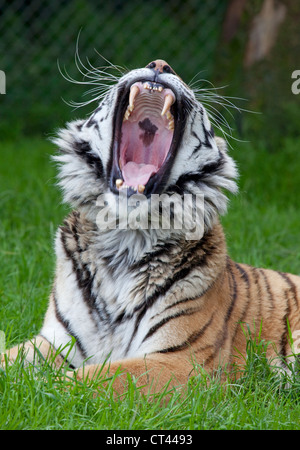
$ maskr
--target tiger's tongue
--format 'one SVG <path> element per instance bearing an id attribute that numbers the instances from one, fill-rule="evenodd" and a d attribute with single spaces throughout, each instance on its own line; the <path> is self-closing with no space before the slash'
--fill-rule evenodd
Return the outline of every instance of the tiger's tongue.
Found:
<path id="1" fill-rule="evenodd" d="M 141 163 L 141 164 L 131 161 L 126 163 L 122 170 L 124 181 L 126 185 L 131 186 L 146 185 L 151 175 L 157 172 L 157 168 L 154 165 Z"/>

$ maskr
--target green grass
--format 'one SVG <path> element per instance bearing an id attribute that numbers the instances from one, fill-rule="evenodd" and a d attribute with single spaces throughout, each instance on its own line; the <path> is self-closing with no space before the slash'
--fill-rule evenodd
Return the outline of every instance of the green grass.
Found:
<path id="1" fill-rule="evenodd" d="M 4 371 L 0 371 L 0 429 L 180 429 L 300 429 L 300 380 L 297 373 L 287 389 L 284 381 L 271 370 L 265 358 L 265 343 L 249 341 L 244 373 L 240 380 L 222 385 L 217 378 L 208 382 L 205 373 L 190 380 L 186 398 L 176 392 L 167 406 L 162 404 L 163 395 L 149 402 L 140 395 L 132 380 L 129 385 L 128 393 L 122 401 L 115 399 L 110 388 L 101 389 L 98 396 L 94 397 L 96 381 L 90 384 L 73 383 L 70 387 L 62 372 L 57 373 L 46 364 L 35 370 L 25 369 L 21 361 Z M 55 151 L 49 142 L 38 139 L 20 139 L 19 141 L 1 143 L 0 158 L 0 243 L 0 330 L 4 330 L 8 346 L 35 336 L 42 324 L 54 271 L 53 241 L 56 229 L 68 210 L 61 203 L 61 196 L 55 185 L 55 169 L 48 156 Z M 300 274 L 300 251 L 299 234 L 300 142 L 287 139 L 280 150 L 270 154 L 258 145 L 240 144 L 231 153 L 238 162 L 241 174 L 239 195 L 231 198 L 228 215 L 222 219 L 226 231 L 229 253 L 234 259 L 251 264 Z"/>

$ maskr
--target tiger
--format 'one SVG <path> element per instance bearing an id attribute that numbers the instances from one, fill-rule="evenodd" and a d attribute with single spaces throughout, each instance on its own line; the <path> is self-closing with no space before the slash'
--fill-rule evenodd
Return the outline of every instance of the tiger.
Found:
<path id="1" fill-rule="evenodd" d="M 293 349 L 289 331 L 295 336 L 300 335 L 300 276 L 234 262 L 229 256 L 220 217 L 228 210 L 228 193 L 237 194 L 238 167 L 229 153 L 227 140 L 216 135 L 209 113 L 192 88 L 185 83 L 166 61 L 158 59 L 141 68 L 122 73 L 106 90 L 95 109 L 87 118 L 73 120 L 57 132 L 53 140 L 59 151 L 53 156 L 58 168 L 58 182 L 65 202 L 71 206 L 71 212 L 57 231 L 55 239 L 56 268 L 47 311 L 40 332 L 34 339 L 9 349 L 2 356 L 2 362 L 13 363 L 21 350 L 25 351 L 27 364 L 33 363 L 36 349 L 47 359 L 51 354 L 57 367 L 67 366 L 67 375 L 78 380 L 89 380 L 102 373 L 114 378 L 115 392 L 124 392 L 128 375 L 135 379 L 142 391 L 160 392 L 169 382 L 171 387 L 185 386 L 200 366 L 207 374 L 233 369 L 237 362 L 246 358 L 247 337 L 245 330 L 271 344 L 267 349 L 268 360 L 279 357 L 283 368 Z M 149 206 L 153 197 L 160 199 L 164 195 L 171 199 L 169 227 L 161 226 L 164 213 L 161 202 L 156 211 L 157 227 L 144 220 L 150 218 Z M 188 219 L 181 226 L 175 226 L 179 203 L 189 195 L 192 199 L 189 207 L 181 213 Z M 138 210 L 140 222 L 132 219 L 138 205 L 144 206 Z M 129 208 L 117 208 L 120 199 Z M 189 233 L 200 222 L 197 233 Z M 197 195 L 203 203 L 197 207 Z M 123 226 L 130 215 L 131 222 Z"/>

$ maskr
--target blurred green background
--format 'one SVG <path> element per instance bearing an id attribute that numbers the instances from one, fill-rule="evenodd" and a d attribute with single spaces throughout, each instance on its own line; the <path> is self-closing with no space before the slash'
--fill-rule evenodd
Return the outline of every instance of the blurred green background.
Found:
<path id="1" fill-rule="evenodd" d="M 215 0 L 200 2 L 193 0 L 182 2 L 176 0 L 163 2 L 158 0 L 143 1 L 137 0 L 116 0 L 32 1 L 28 0 L 4 2 L 0 0 L 1 17 L 0 22 L 0 69 L 6 73 L 6 95 L 1 95 L 1 135 L 6 136 L 21 132 L 27 134 L 49 132 L 55 127 L 63 125 L 65 120 L 87 114 L 91 111 L 91 107 L 74 112 L 62 100 L 62 96 L 65 100 L 81 101 L 87 98 L 82 96 L 88 88 L 68 83 L 59 72 L 57 63 L 78 81 L 84 79 L 76 67 L 74 59 L 77 39 L 80 32 L 79 53 L 82 60 L 87 65 L 87 57 L 93 66 L 98 67 L 108 64 L 99 54 L 114 64 L 131 69 L 144 66 L 154 59 L 161 58 L 166 59 L 186 81 L 190 81 L 200 70 L 206 79 L 212 75 L 213 59 L 226 4 Z"/>
<path id="2" fill-rule="evenodd" d="M 81 60 L 86 63 L 87 57 L 93 66 L 98 67 L 106 64 L 99 54 L 113 63 L 129 69 L 140 67 L 157 58 L 165 59 L 188 84 L 193 78 L 210 80 L 216 87 L 227 86 L 217 91 L 222 95 L 241 97 L 247 101 L 233 100 L 238 106 L 254 111 L 260 114 L 234 113 L 229 123 L 235 130 L 235 137 L 251 140 L 260 137 L 273 149 L 280 146 L 282 135 L 299 136 L 298 111 L 300 97 L 291 93 L 292 72 L 300 68 L 300 3 L 289 0 L 187 0 L 183 1 L 135 0 L 92 0 L 56 1 L 18 0 L 10 1 L 0 0 L 0 68 L 6 75 L 6 94 L 0 95 L 0 140 L 21 135 L 47 135 L 66 121 L 89 114 L 94 106 L 73 111 L 62 99 L 80 101 L 88 99 L 82 95 L 88 89 L 68 82 L 59 73 L 57 63 L 78 81 L 84 79 L 76 67 L 74 58 L 77 38 L 80 32 L 79 49 Z M 210 87 L 204 81 L 202 87 Z"/>

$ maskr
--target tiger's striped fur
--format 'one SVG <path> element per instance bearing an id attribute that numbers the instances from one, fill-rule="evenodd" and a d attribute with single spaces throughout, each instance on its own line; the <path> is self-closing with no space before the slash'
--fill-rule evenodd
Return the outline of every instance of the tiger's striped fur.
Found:
<path id="1" fill-rule="evenodd" d="M 210 372 L 219 367 L 229 367 L 246 353 L 246 339 L 240 323 L 247 323 L 253 334 L 262 326 L 261 338 L 275 345 L 280 356 L 285 357 L 291 352 L 288 336 L 288 323 L 293 333 L 300 329 L 299 301 L 300 297 L 300 277 L 289 274 L 251 267 L 233 262 L 228 256 L 223 231 L 217 216 L 226 212 L 227 199 L 222 189 L 236 193 L 237 168 L 227 152 L 225 141 L 215 136 L 205 110 L 192 91 L 163 61 L 159 60 L 142 69 L 134 70 L 125 75 L 113 86 L 90 118 L 73 122 L 55 140 L 61 152 L 55 159 L 59 162 L 60 182 L 65 200 L 75 208 L 57 232 L 55 248 L 57 261 L 55 278 L 44 323 L 36 342 L 44 356 L 62 347 L 61 357 L 56 356 L 56 364 L 62 364 L 71 336 L 77 341 L 67 359 L 74 368 L 80 368 L 88 357 L 85 376 L 92 376 L 108 357 L 109 361 L 103 370 L 113 373 L 120 367 L 138 378 L 141 385 L 149 385 L 153 381 L 152 390 L 160 390 L 172 375 L 175 386 L 186 383 L 196 361 Z M 109 206 L 114 203 L 116 194 L 110 185 L 116 125 L 116 112 L 123 101 L 125 91 L 138 80 L 153 80 L 173 90 L 176 96 L 176 109 L 171 109 L 182 131 L 177 138 L 177 148 L 156 192 L 172 194 L 201 193 L 204 197 L 204 234 L 199 240 L 187 240 L 183 230 L 115 229 L 100 231 L 97 225 L 97 198 L 103 194 Z M 25 346 L 29 360 L 33 358 L 33 344 L 28 342 Z M 16 358 L 18 346 L 7 352 L 12 360 Z M 116 378 L 116 389 L 122 391 L 122 379 Z M 269 358 L 276 355 L 273 346 L 268 346 Z M 77 369 L 76 376 L 83 377 L 83 369 Z"/>

